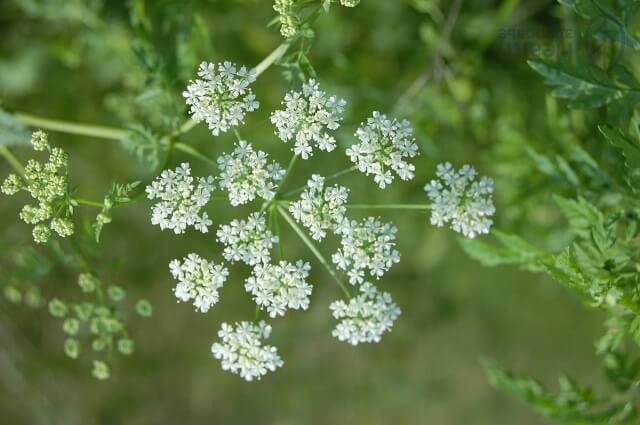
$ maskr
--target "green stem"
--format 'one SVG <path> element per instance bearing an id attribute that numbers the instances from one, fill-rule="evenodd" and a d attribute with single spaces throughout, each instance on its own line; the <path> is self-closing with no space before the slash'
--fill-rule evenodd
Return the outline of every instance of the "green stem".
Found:
<path id="1" fill-rule="evenodd" d="M 278 212 L 293 229 L 319 261 L 327 270 L 334 279 L 338 285 L 348 298 L 351 298 L 350 292 L 340 279 L 335 271 L 302 229 L 297 224 L 282 207 L 278 206 L 276 207 Z"/>
<path id="2" fill-rule="evenodd" d="M 280 191 L 290 174 L 293 168 L 298 156 L 294 154 L 289 163 L 284 176 L 280 183 L 279 182 L 279 187 L 276 193 L 276 197 Z"/>
<path id="3" fill-rule="evenodd" d="M 113 140 L 120 140 L 127 136 L 127 130 L 117 128 L 94 125 L 80 124 L 44 118 L 27 114 L 16 112 L 13 115 L 17 120 L 29 126 L 52 131 L 56 131 L 65 133 L 92 137 Z"/>
<path id="4" fill-rule="evenodd" d="M 352 166 L 326 177 L 325 178 L 325 182 L 336 179 L 342 176 L 350 173 L 357 170 L 357 166 Z M 306 189 L 307 185 L 306 184 L 284 194 L 285 198 L 299 193 Z"/>
<path id="5" fill-rule="evenodd" d="M 0 144 L 0 155 L 4 157 L 7 161 L 14 169 L 17 172 L 24 178 L 25 178 L 24 168 L 20 162 L 6 146 Z"/>
<path id="6" fill-rule="evenodd" d="M 355 209 L 399 209 L 422 210 L 427 210 L 431 208 L 431 204 L 345 204 L 346 208 Z"/>
<path id="7" fill-rule="evenodd" d="M 279 213 L 276 209 L 272 209 L 272 212 L 276 212 L 273 215 L 273 223 L 275 230 L 276 235 L 278 239 L 278 250 L 279 258 L 281 261 L 284 259 L 282 243 L 281 232 L 279 222 Z"/>
<path id="8" fill-rule="evenodd" d="M 243 140 L 241 136 L 240 135 L 239 131 L 235 128 L 234 129 L 234 133 L 238 142 L 242 141 Z"/>
<path id="9" fill-rule="evenodd" d="M 73 198 L 73 202 L 74 201 L 79 204 L 101 208 L 103 207 L 103 202 L 97 201 L 81 198 Z"/>
<path id="10" fill-rule="evenodd" d="M 267 56 L 255 67 L 255 74 L 256 78 L 262 74 L 265 71 L 274 63 L 282 57 L 286 53 L 290 46 L 290 42 L 283 42 L 278 46 Z"/>
<path id="11" fill-rule="evenodd" d="M 173 144 L 174 148 L 188 154 L 205 162 L 216 167 L 217 165 L 216 161 L 208 157 L 204 154 L 189 145 L 179 142 Z"/>

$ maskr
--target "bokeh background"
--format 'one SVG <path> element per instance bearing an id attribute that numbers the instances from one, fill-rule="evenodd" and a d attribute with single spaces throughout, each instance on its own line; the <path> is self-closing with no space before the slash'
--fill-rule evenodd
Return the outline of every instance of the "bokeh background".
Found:
<path id="1" fill-rule="evenodd" d="M 549 279 L 511 268 L 484 269 L 464 255 L 453 232 L 429 225 L 427 213 L 415 211 L 373 211 L 396 224 L 402 260 L 385 275 L 379 286 L 390 292 L 404 313 L 380 344 L 351 347 L 332 338 L 328 304 L 341 295 L 337 287 L 291 232 L 285 230 L 285 257 L 311 260 L 315 287 L 310 311 L 290 313 L 274 322 L 273 342 L 285 361 L 285 367 L 259 382 L 247 383 L 221 369 L 209 350 L 221 322 L 252 318 L 254 307 L 241 286 L 247 270 L 237 266 L 221 293 L 222 302 L 207 314 L 195 313 L 190 305 L 175 303 L 167 262 L 191 252 L 218 259 L 222 250 L 212 235 L 193 232 L 177 237 L 149 224 L 149 203 L 144 200 L 115 211 L 113 223 L 106 227 L 99 247 L 85 242 L 106 281 L 125 287 L 132 298 L 148 297 L 155 305 L 151 319 L 132 318 L 129 327 L 137 345 L 134 356 L 116 358 L 112 378 L 104 383 L 92 379 L 89 350 L 75 362 L 63 355 L 60 322 L 49 316 L 46 308 L 0 300 L 0 422 L 8 424 L 431 424 L 446 425 L 545 424 L 546 420 L 489 386 L 479 361 L 491 357 L 514 369 L 525 369 L 553 386 L 555 377 L 565 371 L 587 383 L 600 384 L 599 366 L 593 353 L 593 341 L 602 330 L 601 317 L 580 304 L 576 297 Z M 552 1 L 505 1 L 364 0 L 354 9 L 335 6 L 317 21 L 309 58 L 324 88 L 348 100 L 347 116 L 339 134 L 340 150 L 315 155 L 304 167 L 297 167 L 288 184 L 297 188 L 314 172 L 328 175 L 349 165 L 343 152 L 359 122 L 376 109 L 412 119 L 420 152 L 416 178 L 381 191 L 366 177 L 354 174 L 340 181 L 351 188 L 352 202 L 409 203 L 427 202 L 422 189 L 439 162 L 468 163 L 496 179 L 497 228 L 517 231 L 533 242 L 558 247 L 566 237 L 562 222 L 550 205 L 549 195 L 564 189 L 538 175 L 526 153 L 529 148 L 553 152 L 589 132 L 583 116 L 550 99 L 540 79 L 525 64 L 529 56 L 571 56 L 579 45 L 580 28 L 575 16 Z M 159 133 L 187 116 L 180 94 L 201 60 L 256 64 L 282 41 L 276 27 L 266 27 L 274 15 L 270 0 L 157 1 L 3 0 L 0 4 L 0 107 L 57 119 L 121 127 L 139 123 Z M 29 227 L 17 219 L 24 199 L 1 197 L 0 202 L 0 285 L 9 285 L 21 273 L 21 283 L 38 287 L 45 301 L 55 295 L 77 300 L 76 273 L 54 259 L 46 249 L 32 247 Z M 149 180 L 153 175 L 119 143 L 52 132 L 49 139 L 69 152 L 72 182 L 85 197 L 101 199 L 112 181 Z M 290 149 L 276 139 L 267 117 L 287 91 L 300 83 L 287 81 L 279 67 L 271 67 L 253 86 L 262 107 L 248 116 L 241 135 L 285 165 Z M 233 146 L 233 134 L 214 137 L 201 125 L 180 139 L 213 157 Z M 209 206 L 216 224 L 246 215 L 250 209 Z M 189 159 L 197 175 L 216 171 L 177 152 L 170 165 Z M 79 222 L 89 224 L 95 211 L 79 211 Z M 148 22 L 141 24 L 133 10 L 144 7 Z M 24 161 L 31 151 L 17 146 L 14 153 Z M 0 162 L 0 178 L 12 171 L 5 162 Z M 336 241 L 328 241 L 323 252 L 330 253 Z"/>

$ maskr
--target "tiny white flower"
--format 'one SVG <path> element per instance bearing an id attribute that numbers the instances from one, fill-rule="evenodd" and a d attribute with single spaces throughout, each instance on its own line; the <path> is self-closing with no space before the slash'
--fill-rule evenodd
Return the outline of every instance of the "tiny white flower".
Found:
<path id="1" fill-rule="evenodd" d="M 179 260 L 172 260 L 169 265 L 170 271 L 172 275 L 178 282 L 174 289 L 174 292 L 179 301 L 192 301 L 196 310 L 205 313 L 214 305 L 218 302 L 219 296 L 218 290 L 222 287 L 228 275 L 228 271 L 225 267 L 206 260 L 196 254 L 191 253 L 180 262 Z"/>
<path id="2" fill-rule="evenodd" d="M 193 120 L 200 122 L 205 121 L 213 135 L 217 135 L 239 125 L 243 120 L 246 113 L 257 109 L 259 105 L 249 85 L 255 81 L 255 70 L 248 71 L 244 65 L 238 69 L 235 65 L 227 61 L 216 65 L 212 63 L 202 62 L 199 67 L 198 74 L 200 78 L 190 82 L 183 94 L 186 99 L 186 104 L 190 106 L 190 111 Z"/>
<path id="3" fill-rule="evenodd" d="M 477 173 L 473 167 L 465 165 L 456 172 L 450 162 L 438 164 L 436 174 L 439 179 L 430 181 L 424 188 L 432 203 L 431 208 L 431 223 L 439 227 L 448 224 L 455 231 L 469 238 L 473 238 L 478 235 L 488 233 L 493 223 L 491 217 L 496 213 L 492 198 L 493 188 L 493 180 L 485 176 L 476 182 Z"/>
<path id="4" fill-rule="evenodd" d="M 294 91 L 287 93 L 282 103 L 286 108 L 282 110 L 276 110 L 271 115 L 271 121 L 276 127 L 276 133 L 283 142 L 294 140 L 293 152 L 304 159 L 308 159 L 313 153 L 313 144 L 319 149 L 329 152 L 335 149 L 336 143 L 335 138 L 328 134 L 327 130 L 334 130 L 339 127 L 346 102 L 334 96 L 327 97 L 326 92 L 319 90 L 319 84 L 312 78 L 302 85 L 302 92 Z"/>
<path id="5" fill-rule="evenodd" d="M 217 336 L 222 340 L 211 345 L 211 350 L 214 357 L 221 360 L 222 369 L 238 374 L 245 380 L 261 379 L 268 371 L 274 371 L 278 368 L 283 366 L 283 362 L 274 346 L 263 345 L 263 340 L 271 335 L 272 327 L 262 320 L 257 325 L 246 321 L 240 321 L 233 326 L 223 323 Z"/>
<path id="6" fill-rule="evenodd" d="M 214 189 L 213 177 L 193 179 L 189 163 L 183 163 L 174 170 L 164 170 L 146 189 L 148 199 L 159 201 L 152 207 L 151 224 L 159 225 L 162 230 L 171 229 L 177 234 L 184 233 L 187 226 L 192 226 L 202 233 L 208 232 L 208 228 L 212 223 L 206 212 L 200 213 L 201 209 L 208 203 L 211 193 Z"/>
<path id="7" fill-rule="evenodd" d="M 240 220 L 234 219 L 227 225 L 222 225 L 217 232 L 217 240 L 226 245 L 222 255 L 228 260 L 232 262 L 241 261 L 251 266 L 262 263 L 268 263 L 270 260 L 270 251 L 278 239 L 267 227 L 265 216 L 263 213 L 254 212 L 245 220 Z"/>
<path id="8" fill-rule="evenodd" d="M 395 119 L 390 119 L 376 110 L 371 117 L 357 129 L 355 135 L 361 141 L 347 149 L 346 153 L 357 166 L 359 170 L 367 175 L 373 175 L 375 181 L 380 188 L 384 188 L 394 180 L 393 170 L 402 180 L 411 180 L 414 176 L 415 166 L 405 160 L 414 157 L 418 154 L 418 148 L 412 135 L 413 131 L 408 120 L 399 121 Z"/>
<path id="9" fill-rule="evenodd" d="M 388 293 L 378 291 L 372 283 L 365 282 L 360 287 L 360 294 L 352 298 L 347 302 L 341 300 L 333 302 L 330 306 L 333 316 L 340 321 L 332 331 L 332 335 L 341 341 L 345 341 L 353 345 L 361 343 L 379 342 L 384 332 L 391 330 L 394 322 L 402 312 Z"/>
<path id="10" fill-rule="evenodd" d="M 253 297 L 256 304 L 267 311 L 271 317 L 282 316 L 287 309 L 307 309 L 309 305 L 309 300 L 312 290 L 312 286 L 306 282 L 310 268 L 308 263 L 299 260 L 295 265 L 286 261 L 281 261 L 277 264 L 260 264 L 256 265 L 251 276 L 246 280 L 245 288 Z"/>
<path id="11" fill-rule="evenodd" d="M 370 276 L 380 278 L 392 265 L 400 261 L 400 254 L 395 248 L 395 236 L 397 228 L 387 223 L 382 223 L 374 217 L 369 217 L 359 222 L 346 220 L 339 226 L 338 231 L 341 235 L 341 248 L 331 257 L 338 269 L 347 270 L 350 284 L 358 284 L 364 282 L 364 271 L 368 270 Z"/>
<path id="12" fill-rule="evenodd" d="M 267 154 L 262 151 L 255 151 L 251 145 L 245 141 L 240 141 L 235 146 L 234 151 L 230 154 L 224 154 L 218 158 L 218 166 L 220 170 L 219 180 L 221 189 L 228 191 L 231 205 L 236 206 L 252 201 L 257 196 L 269 201 L 274 197 L 278 182 L 284 177 L 285 171 L 275 162 L 269 163 Z"/>
<path id="13" fill-rule="evenodd" d="M 307 183 L 307 189 L 303 191 L 298 201 L 294 202 L 289 205 L 289 210 L 295 219 L 310 230 L 312 238 L 316 240 L 322 240 L 326 235 L 326 230 L 335 231 L 338 225 L 343 222 L 346 211 L 345 205 L 348 197 L 348 189 L 342 186 L 335 185 L 330 187 L 324 187 L 324 178 L 315 173 Z"/>

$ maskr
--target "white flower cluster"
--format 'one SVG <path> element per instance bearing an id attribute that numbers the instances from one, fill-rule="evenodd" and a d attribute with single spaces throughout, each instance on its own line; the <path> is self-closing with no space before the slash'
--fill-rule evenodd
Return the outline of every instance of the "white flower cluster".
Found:
<path id="1" fill-rule="evenodd" d="M 271 335 L 272 327 L 262 320 L 257 325 L 246 321 L 235 323 L 235 327 L 224 322 L 218 333 L 221 342 L 217 342 L 212 345 L 211 350 L 215 358 L 221 360 L 223 370 L 227 370 L 240 375 L 244 379 L 248 381 L 259 379 L 269 371 L 274 371 L 283 365 L 284 363 L 273 346 L 263 345 L 263 340 Z"/>
<path id="2" fill-rule="evenodd" d="M 245 289 L 252 295 L 256 304 L 267 311 L 271 317 L 284 316 L 286 309 L 307 309 L 309 305 L 309 298 L 312 292 L 312 286 L 306 282 L 310 269 L 309 264 L 300 260 L 293 264 L 286 261 L 281 261 L 277 264 L 270 264 L 256 265 L 253 271 L 253 275 L 246 280 Z"/>
<path id="3" fill-rule="evenodd" d="M 477 172 L 472 166 L 465 165 L 457 171 L 453 169 L 451 163 L 447 162 L 438 165 L 436 174 L 439 179 L 430 181 L 425 187 L 425 191 L 432 202 L 431 209 L 431 223 L 440 227 L 448 223 L 453 230 L 460 233 L 469 238 L 473 238 L 480 234 L 487 234 L 493 223 L 491 217 L 496 211 L 492 200 L 493 186 L 493 180 L 485 176 L 476 182 Z"/>
<path id="4" fill-rule="evenodd" d="M 169 266 L 171 274 L 178 282 L 174 289 L 175 296 L 181 301 L 185 302 L 193 299 L 194 307 L 201 312 L 205 313 L 214 305 L 218 302 L 219 298 L 218 290 L 222 287 L 228 276 L 228 271 L 225 267 L 206 260 L 196 254 L 191 253 L 180 262 L 176 259 L 170 262 Z"/>
<path id="5" fill-rule="evenodd" d="M 218 166 L 220 170 L 220 187 L 229 192 L 229 198 L 231 205 L 235 206 L 249 202 L 259 196 L 266 200 L 271 200 L 275 195 L 276 183 L 284 178 L 285 171 L 275 162 L 268 163 L 268 155 L 262 151 L 255 151 L 251 145 L 245 141 L 240 141 L 235 146 L 234 151 L 230 154 L 224 154 L 218 158 Z"/>
<path id="6" fill-rule="evenodd" d="M 358 5 L 360 1 L 361 0 L 340 0 L 340 4 L 343 6 L 348 7 L 354 7 Z"/>
<path id="7" fill-rule="evenodd" d="M 341 341 L 346 341 L 353 345 L 361 343 L 379 342 L 383 333 L 391 329 L 395 320 L 400 316 L 401 310 L 393 301 L 389 293 L 385 292 L 380 293 L 372 284 L 366 282 L 360 286 L 360 294 L 350 299 L 348 304 L 341 300 L 333 302 L 330 307 L 334 317 L 340 320 L 331 334 Z"/>
<path id="8" fill-rule="evenodd" d="M 193 120 L 200 122 L 206 122 L 213 135 L 217 135 L 239 125 L 243 120 L 246 113 L 257 109 L 259 105 L 249 85 L 255 81 L 255 70 L 248 70 L 243 66 L 238 69 L 233 63 L 226 61 L 218 64 L 203 62 L 199 65 L 198 73 L 199 79 L 190 82 L 183 94 L 190 109 Z"/>
<path id="9" fill-rule="evenodd" d="M 331 258 L 340 270 L 348 270 L 349 282 L 353 285 L 364 282 L 365 269 L 372 277 L 380 278 L 394 263 L 398 263 L 400 259 L 400 254 L 395 248 L 395 236 L 397 228 L 387 223 L 382 223 L 374 217 L 368 217 L 359 222 L 354 220 L 344 220 L 338 229 L 338 233 L 341 234 L 341 248 Z"/>
<path id="10" fill-rule="evenodd" d="M 271 115 L 271 121 L 276 127 L 278 137 L 285 142 L 296 140 L 292 151 L 304 159 L 308 159 L 313 153 L 311 142 L 319 149 L 329 152 L 335 149 L 336 141 L 334 137 L 328 134 L 325 130 L 334 130 L 338 128 L 342 119 L 341 115 L 344 110 L 346 103 L 343 99 L 339 99 L 335 96 L 327 96 L 325 92 L 319 89 L 319 84 L 312 78 L 302 85 L 302 92 L 294 91 L 287 93 L 282 104 L 286 106 L 284 110 L 276 110 Z"/>
<path id="11" fill-rule="evenodd" d="M 49 155 L 48 161 L 43 163 L 30 159 L 24 168 L 24 178 L 14 174 L 9 175 L 0 187 L 1 192 L 8 195 L 13 195 L 24 189 L 36 201 L 37 205 L 26 204 L 20 212 L 20 217 L 25 223 L 35 225 L 32 232 L 35 243 L 45 243 L 49 240 L 52 230 L 62 237 L 66 237 L 74 234 L 74 225 L 71 219 L 73 205 L 69 203 L 68 160 L 67 154 L 61 149 L 56 147 L 50 147 L 46 133 L 39 131 L 32 133 L 31 142 L 34 151 L 47 151 Z M 50 221 L 47 226 L 46 221 Z"/>
<path id="12" fill-rule="evenodd" d="M 226 245 L 222 255 L 228 260 L 232 262 L 241 261 L 251 266 L 270 262 L 270 251 L 274 244 L 278 242 L 278 238 L 269 230 L 266 224 L 265 215 L 254 211 L 246 220 L 240 220 L 234 219 L 227 225 L 222 225 L 217 232 L 217 241 Z"/>
<path id="13" fill-rule="evenodd" d="M 184 162 L 174 170 L 164 170 L 159 177 L 146 187 L 147 197 L 151 200 L 157 199 L 159 202 L 152 207 L 151 224 L 159 225 L 161 229 L 172 229 L 176 235 L 184 233 L 187 226 L 192 226 L 197 230 L 203 233 L 208 233 L 208 226 L 212 224 L 206 212 L 200 213 L 201 208 L 207 204 L 214 189 L 213 177 L 210 176 L 206 178 L 200 177 L 195 180 L 191 175 L 190 164 Z"/>
<path id="14" fill-rule="evenodd" d="M 402 180 L 411 180 L 414 176 L 415 165 L 406 162 L 405 158 L 412 158 L 418 154 L 417 146 L 412 136 L 413 131 L 408 120 L 399 121 L 388 119 L 386 115 L 375 111 L 371 117 L 357 129 L 355 135 L 361 141 L 348 148 L 346 153 L 357 166 L 359 170 L 367 175 L 373 174 L 375 182 L 383 189 L 394 180 L 393 170 Z"/>
<path id="15" fill-rule="evenodd" d="M 307 189 L 302 192 L 299 200 L 290 204 L 289 209 L 295 219 L 310 230 L 312 238 L 319 241 L 323 239 L 326 235 L 327 230 L 334 231 L 340 223 L 344 221 L 346 210 L 345 204 L 348 197 L 348 189 L 342 186 L 335 185 L 330 187 L 324 187 L 325 180 L 321 175 L 314 174 L 307 183 Z"/>

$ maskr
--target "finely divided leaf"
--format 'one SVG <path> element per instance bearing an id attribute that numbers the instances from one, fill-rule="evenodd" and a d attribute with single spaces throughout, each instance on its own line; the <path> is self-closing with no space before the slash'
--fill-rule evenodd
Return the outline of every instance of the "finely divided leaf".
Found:
<path id="1" fill-rule="evenodd" d="M 568 99 L 570 108 L 583 109 L 589 109 L 620 102 L 640 102 L 640 88 L 636 84 L 632 87 L 621 87 L 611 80 L 601 69 L 586 63 L 576 65 L 560 63 L 539 59 L 528 60 L 529 65 L 537 72 L 543 76 L 547 84 L 555 87 L 552 94 L 559 98 Z"/>

